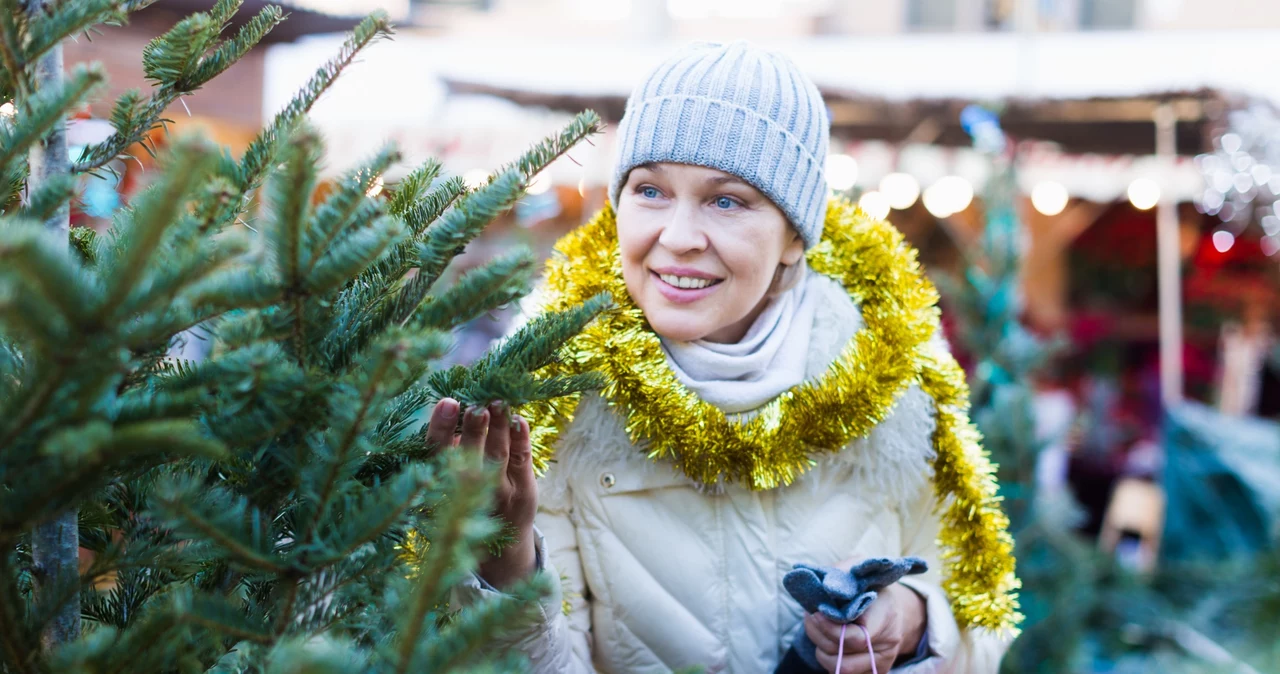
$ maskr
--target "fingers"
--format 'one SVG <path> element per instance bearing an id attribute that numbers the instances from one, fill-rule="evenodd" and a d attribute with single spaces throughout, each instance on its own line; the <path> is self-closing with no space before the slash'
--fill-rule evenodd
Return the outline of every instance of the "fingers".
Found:
<path id="1" fill-rule="evenodd" d="M 514 415 L 511 422 L 510 443 L 508 466 L 508 477 L 518 490 L 536 489 L 536 480 L 533 468 L 531 452 L 530 431 L 528 423 L 522 416 Z"/>
<path id="2" fill-rule="evenodd" d="M 804 621 L 805 632 L 813 642 L 819 652 L 825 652 L 835 656 L 839 650 L 841 626 L 819 614 L 808 614 Z M 846 633 L 844 648 L 845 653 L 855 652 L 855 647 L 860 645 L 852 638 L 854 634 L 862 635 L 857 628 L 851 627 Z M 865 644 L 861 644 L 857 650 L 865 651 Z"/>
<path id="3" fill-rule="evenodd" d="M 452 446 L 454 441 L 457 419 L 460 409 L 459 403 L 451 398 L 442 398 L 433 409 L 428 423 L 427 434 L 428 447 L 434 449 L 446 448 Z"/>
<path id="4" fill-rule="evenodd" d="M 459 444 L 464 447 L 474 448 L 479 450 L 485 447 L 490 423 L 490 415 L 488 410 L 484 408 L 468 408 L 464 414 Z"/>
<path id="5" fill-rule="evenodd" d="M 494 402 L 488 406 L 488 423 L 487 436 L 484 443 L 484 453 L 486 460 L 498 464 L 500 471 L 506 471 L 509 456 L 511 432 L 508 419 L 509 413 L 506 407 Z"/>

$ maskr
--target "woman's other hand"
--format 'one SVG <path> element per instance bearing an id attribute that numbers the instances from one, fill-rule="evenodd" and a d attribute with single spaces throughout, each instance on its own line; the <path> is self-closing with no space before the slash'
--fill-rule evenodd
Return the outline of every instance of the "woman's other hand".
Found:
<path id="1" fill-rule="evenodd" d="M 846 629 L 844 643 L 844 655 L 840 671 L 836 671 L 837 654 L 839 649 L 841 626 L 818 613 L 807 615 L 804 622 L 805 631 L 817 648 L 816 657 L 821 666 L 832 674 L 870 674 L 872 657 L 867 651 L 866 639 L 859 625 L 863 626 L 870 635 L 877 671 L 883 674 L 887 674 L 897 661 L 908 659 L 915 654 L 925 629 L 926 617 L 924 600 L 912 590 L 895 582 L 883 590 L 863 615 Z"/>
<path id="2" fill-rule="evenodd" d="M 495 495 L 494 516 L 510 525 L 515 542 L 505 548 L 500 556 L 487 559 L 480 564 L 479 573 L 487 582 L 500 589 L 529 575 L 536 567 L 536 556 L 533 523 L 537 507 L 537 488 L 532 463 L 529 424 L 517 415 L 509 415 L 508 407 L 496 403 L 484 408 L 470 408 L 464 412 L 460 435 L 456 433 L 458 415 L 463 412 L 457 400 L 445 398 L 439 401 L 433 410 L 427 428 L 428 441 L 441 448 L 458 447 L 465 451 L 482 451 L 486 460 L 499 466 L 499 479 Z"/>

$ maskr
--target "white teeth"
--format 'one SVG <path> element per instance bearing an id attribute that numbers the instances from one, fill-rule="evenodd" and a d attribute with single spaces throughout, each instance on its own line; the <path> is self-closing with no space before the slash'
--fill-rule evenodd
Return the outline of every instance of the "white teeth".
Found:
<path id="1" fill-rule="evenodd" d="M 699 289 L 707 287 L 715 283 L 710 279 L 684 277 L 668 274 L 659 274 L 660 278 L 665 282 L 670 285 L 684 289 Z"/>

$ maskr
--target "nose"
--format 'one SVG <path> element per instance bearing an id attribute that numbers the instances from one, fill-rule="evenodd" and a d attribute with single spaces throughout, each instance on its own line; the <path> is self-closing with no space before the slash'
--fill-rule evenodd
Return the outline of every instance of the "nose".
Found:
<path id="1" fill-rule="evenodd" d="M 704 251 L 707 247 L 708 241 L 706 235 L 697 219 L 696 214 L 682 206 L 672 210 L 670 218 L 664 225 L 658 240 L 659 244 L 674 254 L 685 254 Z"/>

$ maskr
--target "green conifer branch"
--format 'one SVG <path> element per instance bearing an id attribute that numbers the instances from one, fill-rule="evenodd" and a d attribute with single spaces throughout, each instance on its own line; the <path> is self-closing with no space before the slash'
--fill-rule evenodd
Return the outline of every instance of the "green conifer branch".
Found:
<path id="1" fill-rule="evenodd" d="M 123 22 L 126 16 L 117 0 L 79 0 L 75 2 L 61 2 L 52 5 L 53 11 L 28 25 L 28 40 L 22 51 L 22 59 L 25 64 L 33 63 L 63 40 L 96 24 L 111 22 Z"/>
<path id="2" fill-rule="evenodd" d="M 194 91 L 222 73 L 238 61 L 265 38 L 268 33 L 285 20 L 285 15 L 279 7 L 267 6 L 245 24 L 232 39 L 225 41 L 216 47 L 211 53 L 205 54 L 187 80 L 183 82 L 185 91 Z M 224 26 L 243 2 L 237 0 L 232 4 L 236 7 L 224 16 L 214 17 L 219 22 Z"/>
<path id="3" fill-rule="evenodd" d="M 437 159 L 428 159 L 399 181 L 391 192 L 388 202 L 388 212 L 399 217 L 405 217 L 407 212 L 423 199 L 427 191 L 439 175 L 442 169 L 442 165 Z"/>
<path id="4" fill-rule="evenodd" d="M 467 195 L 425 231 L 426 240 L 419 246 L 419 268 L 418 275 L 426 286 L 433 284 L 446 267 L 485 226 L 501 213 L 513 206 L 523 192 L 524 186 L 518 173 L 511 171 L 496 178 L 488 185 Z"/>
<path id="5" fill-rule="evenodd" d="M 464 274 L 445 292 L 431 298 L 414 316 L 414 324 L 435 329 L 451 329 L 498 307 L 511 302 L 528 293 L 535 270 L 535 261 L 532 252 L 522 246 Z M 407 314 L 402 320 L 408 320 Z"/>
<path id="6" fill-rule="evenodd" d="M 27 68 L 22 56 L 24 50 L 22 25 L 26 18 L 25 9 L 20 5 L 18 0 L 0 0 L 0 67 L 0 78 L 3 82 L 5 99 L 27 97 L 35 88 L 30 72 Z"/>
<path id="7" fill-rule="evenodd" d="M 580 305 L 561 312 L 546 313 L 526 324 L 508 340 L 486 355 L 482 362 L 484 367 L 496 369 L 518 363 L 517 367 L 529 372 L 536 372 L 552 362 L 561 346 L 578 333 L 601 312 L 614 306 L 611 299 L 606 293 L 600 293 Z"/>
<path id="8" fill-rule="evenodd" d="M 341 507 L 342 516 L 333 533 L 325 537 L 323 555 L 308 561 L 308 567 L 315 569 L 324 568 L 345 559 L 361 546 L 382 537 L 397 523 L 403 520 L 417 501 L 431 474 L 422 466 L 410 466 L 377 488 L 361 494 L 359 498 L 351 499 Z"/>
<path id="9" fill-rule="evenodd" d="M 370 219 L 377 214 L 378 202 L 368 197 L 367 193 L 372 186 L 375 179 L 379 177 L 391 166 L 399 161 L 400 155 L 392 146 L 385 146 L 372 158 L 357 168 L 348 172 L 337 182 L 334 189 L 316 211 L 304 245 L 308 253 L 309 264 L 306 271 L 310 271 L 316 260 L 323 256 L 338 235 L 349 223 L 354 227 L 363 226 L 365 217 Z M 360 218 L 356 218 L 358 210 L 364 210 Z"/>
<path id="10" fill-rule="evenodd" d="M 494 523 L 487 516 L 493 483 L 480 468 L 479 454 L 472 452 L 454 452 L 447 455 L 445 474 L 449 477 L 443 492 L 450 495 L 433 506 L 429 547 L 419 560 L 408 604 L 405 608 L 397 636 L 395 672 L 399 674 L 416 671 L 416 655 L 432 608 L 440 604 L 444 595 L 461 577 L 475 566 L 474 550 L 481 540 L 494 531 Z"/>
<path id="11" fill-rule="evenodd" d="M 416 237 L 421 234 L 461 197 L 469 192 L 464 180 L 458 176 L 453 176 L 443 181 L 423 199 L 406 209 L 403 215 L 407 225 Z"/>
<path id="12" fill-rule="evenodd" d="M 418 665 L 421 671 L 452 671 L 467 664 L 480 653 L 496 635 L 513 632 L 533 622 L 539 614 L 538 600 L 549 591 L 545 580 L 537 576 L 503 589 L 503 595 L 474 604 L 443 626 L 424 647 Z"/>
<path id="13" fill-rule="evenodd" d="M 271 224 L 266 230 L 266 239 L 273 252 L 278 273 L 289 293 L 299 293 L 302 289 L 302 270 L 306 264 L 303 246 L 311 210 L 310 202 L 316 181 L 316 166 L 321 153 L 320 137 L 313 129 L 303 126 L 294 132 L 283 150 L 283 169 L 273 173 L 267 184 L 272 210 Z"/>
<path id="14" fill-rule="evenodd" d="M 304 87 L 250 143 L 238 168 L 238 183 L 242 192 L 248 193 L 257 187 L 270 163 L 277 144 L 335 81 L 339 73 L 349 65 L 360 51 L 375 40 L 390 34 L 390 23 L 385 13 L 380 11 L 372 14 L 357 25 L 336 56 L 320 67 Z"/>
<path id="15" fill-rule="evenodd" d="M 59 85 L 43 88 L 33 96 L 18 100 L 13 124 L 0 124 L 0 165 L 5 175 L 11 174 L 19 163 L 24 163 L 31 149 L 71 109 L 79 105 L 105 81 L 105 75 L 100 65 L 92 64 L 88 66 L 76 66 L 65 81 Z"/>
<path id="16" fill-rule="evenodd" d="M 27 202 L 14 213 L 13 217 L 17 219 L 27 219 L 38 222 L 44 222 L 50 218 L 75 195 L 76 185 L 75 179 L 69 175 L 57 175 L 48 177 L 30 196 Z M 76 228 L 90 231 L 94 230 L 86 228 Z"/>
<path id="17" fill-rule="evenodd" d="M 94 172 L 114 159 L 135 143 L 144 141 L 146 135 L 159 124 L 165 111 L 181 97 L 193 93 L 244 55 L 285 18 L 279 8 L 269 5 L 241 28 L 236 37 L 208 53 L 232 15 L 241 4 L 241 0 L 220 0 L 210 13 L 197 13 L 184 19 L 163 35 L 156 38 L 143 49 L 144 74 L 158 85 L 154 93 L 146 98 L 136 90 L 127 91 L 117 101 L 110 116 L 115 132 L 104 141 L 85 148 L 73 167 L 73 173 Z"/>
<path id="18" fill-rule="evenodd" d="M 340 287 L 370 267 L 391 246 L 404 234 L 404 226 L 400 219 L 389 216 L 376 219 L 370 226 L 354 231 L 333 245 L 325 256 L 320 259 L 306 279 L 304 287 L 308 293 L 318 295 L 328 293 Z"/>
<path id="19" fill-rule="evenodd" d="M 270 518 L 258 509 L 250 505 L 246 499 L 221 487 L 174 481 L 158 486 L 153 501 L 156 515 L 169 526 L 197 541 L 209 541 L 218 547 L 215 553 L 247 568 L 270 573 L 285 573 L 288 567 L 277 558 L 271 538 L 272 532 Z"/>
<path id="20" fill-rule="evenodd" d="M 463 180 L 459 176 L 444 180 L 423 199 L 409 208 L 403 217 L 410 236 L 394 247 L 360 279 L 363 283 L 377 287 L 372 304 L 377 304 L 396 290 L 399 281 L 419 263 L 418 249 L 424 240 L 424 230 L 433 223 L 468 190 Z"/>
<path id="21" fill-rule="evenodd" d="M 495 171 L 493 175 L 497 176 L 512 171 L 517 172 L 526 184 L 535 175 L 586 138 L 603 130 L 603 124 L 598 114 L 590 109 L 577 114 L 558 134 L 545 139 L 536 144 L 514 161 Z"/>
<path id="22" fill-rule="evenodd" d="M 0 230 L 0 284 L 19 294 L 30 293 L 30 298 L 37 298 L 49 303 L 49 307 L 57 312 L 59 324 L 78 325 L 88 312 L 88 307 L 96 306 L 100 298 L 95 281 L 90 273 L 80 263 L 66 245 L 65 236 L 46 229 L 38 221 L 11 225 Z M 66 336 L 55 333 L 41 335 L 46 340 L 60 340 Z"/>
<path id="23" fill-rule="evenodd" d="M 119 255 L 105 264 L 104 277 L 106 292 L 102 304 L 95 309 L 100 320 L 117 311 L 154 260 L 154 254 L 171 225 L 179 219 L 194 188 L 211 167 L 213 154 L 203 141 L 182 139 L 178 142 L 172 154 L 165 163 L 166 169 L 161 180 L 136 198 L 129 208 L 126 228 L 119 233 L 122 245 Z"/>

